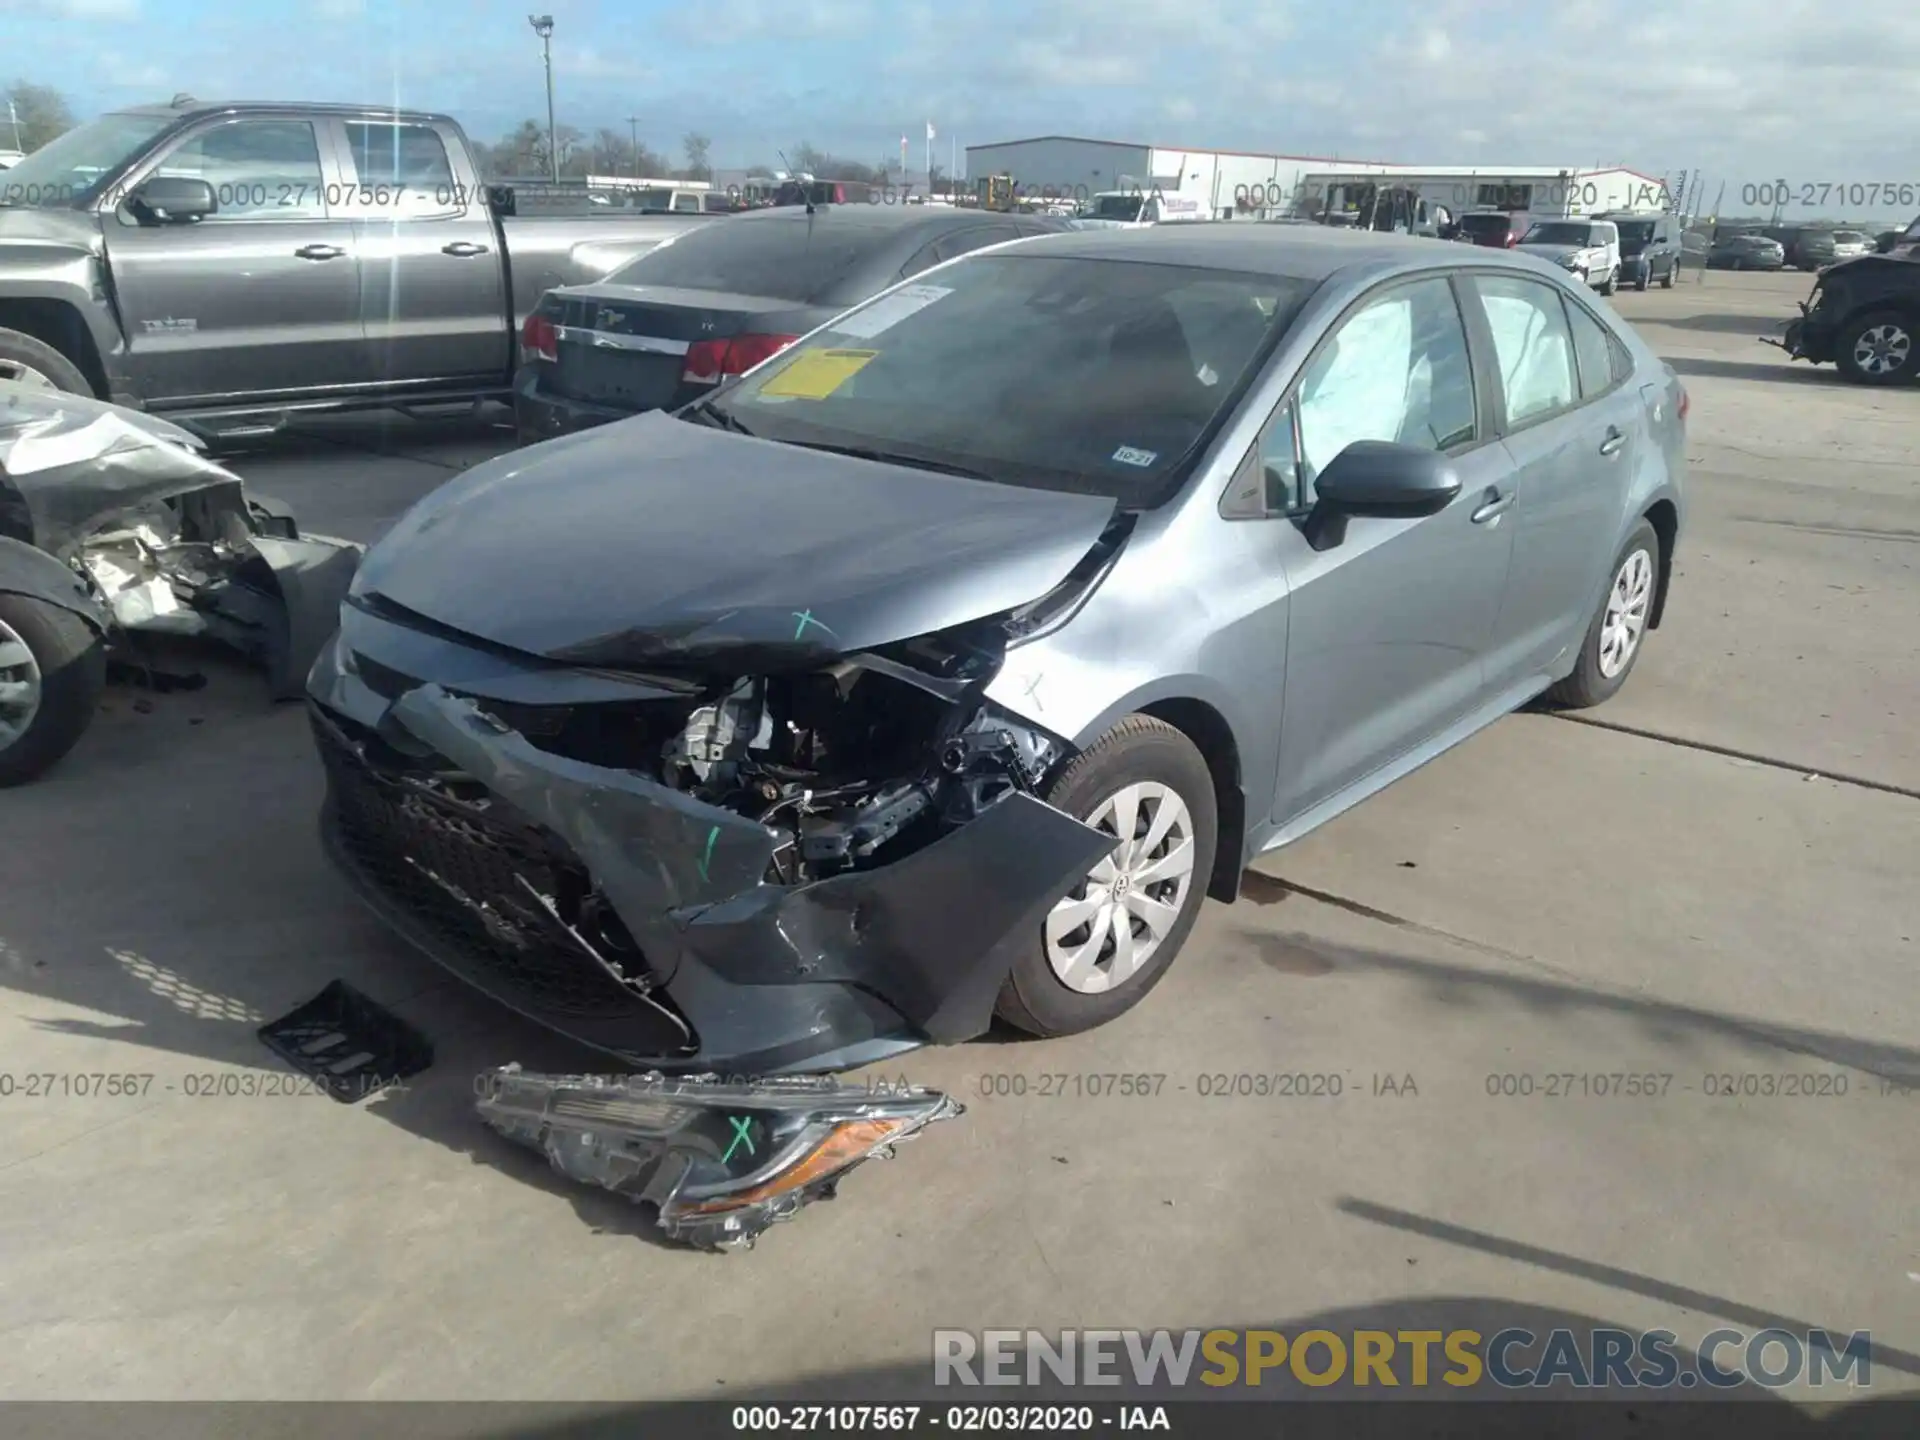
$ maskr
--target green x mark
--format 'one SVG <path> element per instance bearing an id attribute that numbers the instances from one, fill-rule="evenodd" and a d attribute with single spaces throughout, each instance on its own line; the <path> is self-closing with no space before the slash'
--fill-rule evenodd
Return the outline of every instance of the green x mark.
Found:
<path id="1" fill-rule="evenodd" d="M 793 638 L 797 641 L 803 636 L 808 626 L 811 625 L 829 634 L 833 633 L 830 627 L 814 618 L 810 609 L 802 612 L 792 612 L 796 619 L 797 623 Z"/>
<path id="2" fill-rule="evenodd" d="M 721 1160 L 723 1165 L 729 1163 L 734 1152 L 740 1145 L 744 1144 L 750 1156 L 757 1154 L 750 1135 L 751 1117 L 730 1116 L 729 1120 L 733 1128 L 734 1136 Z"/>
<path id="3" fill-rule="evenodd" d="M 719 826 L 711 826 L 703 854 L 698 863 L 700 877 L 704 882 L 708 877 L 708 871 L 710 862 L 719 834 Z"/>

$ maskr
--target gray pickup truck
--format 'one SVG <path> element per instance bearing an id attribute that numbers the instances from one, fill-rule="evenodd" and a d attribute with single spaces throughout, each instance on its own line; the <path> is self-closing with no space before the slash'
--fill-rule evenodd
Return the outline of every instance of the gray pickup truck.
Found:
<path id="1" fill-rule="evenodd" d="M 186 99 L 110 113 L 64 134 L 0 174 L 0 380 L 45 385 L 167 415 L 212 434 L 273 430 L 294 413 L 394 405 L 410 408 L 507 396 L 521 323 L 550 287 L 596 281 L 627 260 L 710 219 L 707 215 L 645 214 L 582 205 L 580 215 L 516 214 L 511 188 L 485 185 L 461 127 L 443 115 L 367 107 L 260 103 L 205 104 Z"/>

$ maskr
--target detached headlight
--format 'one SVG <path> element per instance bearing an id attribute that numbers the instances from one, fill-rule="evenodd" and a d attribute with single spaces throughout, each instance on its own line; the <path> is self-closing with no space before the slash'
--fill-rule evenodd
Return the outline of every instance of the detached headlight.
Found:
<path id="1" fill-rule="evenodd" d="M 658 1223 L 670 1237 L 710 1250 L 749 1248 L 758 1234 L 815 1199 L 831 1196 L 840 1177 L 933 1122 L 963 1114 L 962 1106 L 940 1092 L 919 1089 L 883 1090 L 803 1078 L 750 1082 L 669 1078 L 658 1075 L 557 1077 L 528 1074 L 510 1066 L 479 1076 L 477 1108 L 484 1122 L 506 1137 L 544 1153 L 557 1171 L 658 1207 Z"/>

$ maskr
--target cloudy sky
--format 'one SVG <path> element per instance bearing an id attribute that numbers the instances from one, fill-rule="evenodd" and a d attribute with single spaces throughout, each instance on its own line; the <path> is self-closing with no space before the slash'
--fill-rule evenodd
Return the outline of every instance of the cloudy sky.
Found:
<path id="1" fill-rule="evenodd" d="M 1697 168 L 1732 182 L 1920 184 L 1911 117 L 1920 98 L 1920 2 L 1908 0 L 1663 0 L 1659 5 L 1564 5 L 1524 0 L 950 0 L 543 0 L 557 20 L 554 60 L 560 120 L 588 130 L 638 117 L 641 139 L 670 154 L 692 128 L 712 136 L 715 165 L 745 165 L 802 141 L 873 164 L 910 136 L 917 167 L 929 119 L 942 165 L 949 147 L 1045 133 L 1103 136 L 1187 147 L 1336 155 L 1437 164 L 1626 164 L 1654 174 Z M 540 48 L 522 5 L 468 0 L 0 0 L 0 67 L 63 91 L 80 114 L 184 91 L 203 97 L 384 101 L 453 112 L 481 139 L 545 112 Z"/>

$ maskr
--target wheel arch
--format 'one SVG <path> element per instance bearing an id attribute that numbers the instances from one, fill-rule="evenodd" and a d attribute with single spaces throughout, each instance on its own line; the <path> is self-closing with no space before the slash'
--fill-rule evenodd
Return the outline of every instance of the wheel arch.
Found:
<path id="1" fill-rule="evenodd" d="M 1643 517 L 1654 529 L 1660 545 L 1656 581 L 1656 592 L 1648 623 L 1649 629 L 1657 629 L 1662 621 L 1673 565 L 1673 558 L 1679 526 L 1679 510 L 1670 498 L 1658 499 L 1643 512 Z"/>
<path id="2" fill-rule="evenodd" d="M 1228 904 L 1238 899 L 1244 856 L 1246 828 L 1246 796 L 1239 749 L 1232 727 L 1221 712 L 1198 698 L 1179 696 L 1156 700 L 1139 706 L 1136 712 L 1162 721 L 1184 734 L 1198 749 L 1212 776 L 1217 815 L 1217 839 L 1212 872 L 1207 881 L 1207 895 Z"/>
<path id="3" fill-rule="evenodd" d="M 0 329 L 10 329 L 40 341 L 58 351 L 81 371 L 98 399 L 110 399 L 111 387 L 97 341 L 85 318 L 76 305 L 62 299 L 43 297 L 0 298 Z"/>

